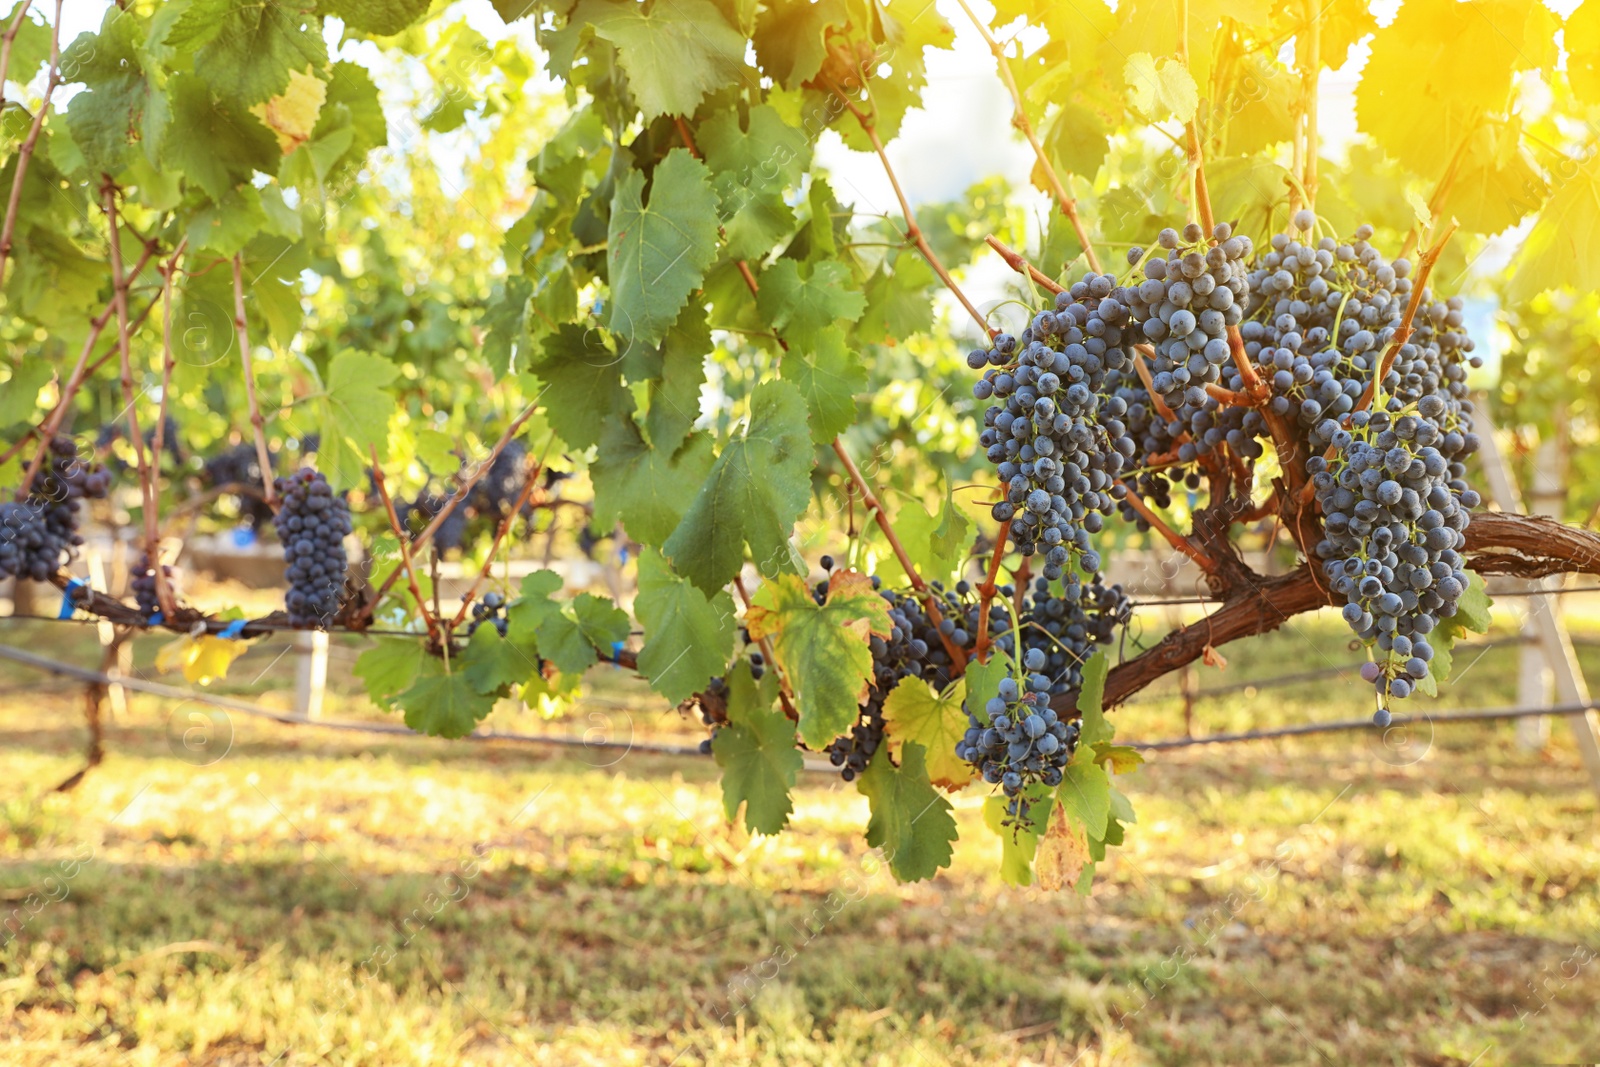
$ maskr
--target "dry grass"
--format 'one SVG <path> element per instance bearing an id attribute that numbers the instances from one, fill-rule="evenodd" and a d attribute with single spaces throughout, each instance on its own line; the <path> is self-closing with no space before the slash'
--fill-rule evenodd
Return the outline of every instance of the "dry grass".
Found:
<path id="1" fill-rule="evenodd" d="M 956 800 L 964 834 L 953 869 L 929 884 L 897 887 L 862 846 L 865 801 L 830 775 L 803 776 L 792 832 L 754 840 L 726 826 L 709 760 L 385 739 L 262 725 L 235 715 L 227 757 L 197 768 L 167 744 L 175 708 L 141 698 L 108 735 L 109 759 L 68 796 L 44 791 L 80 765 L 80 694 L 0 664 L 0 885 L 15 934 L 0 950 L 0 1061 L 10 1064 L 1246 1064 L 1505 1064 L 1599 1059 L 1600 835 L 1596 805 L 1560 725 L 1547 755 L 1518 753 L 1508 724 L 1441 729 L 1428 746 L 1395 747 L 1363 733 L 1163 755 L 1125 783 L 1141 819 L 1087 900 L 1005 888 L 994 875 L 999 845 L 980 825 L 977 794 Z M 1335 681 L 1241 695 L 1200 705 L 1205 729 L 1351 716 L 1360 706 L 1359 689 Z M 1227 682 L 1350 659 L 1336 627 L 1311 624 L 1231 652 Z M 687 732 L 612 672 L 597 671 L 596 689 L 631 708 L 580 708 L 618 736 Z M 1511 700 L 1516 652 L 1488 652 L 1446 696 L 1475 706 Z M 93 662 L 92 630 L 4 624 L 4 641 L 80 662 Z M 269 649 L 239 662 L 231 688 L 280 702 L 293 666 Z M 1168 693 L 1118 714 L 1124 735 L 1173 734 L 1177 703 Z M 330 715 L 373 715 L 346 685 Z M 526 711 L 496 725 L 538 727 Z"/>

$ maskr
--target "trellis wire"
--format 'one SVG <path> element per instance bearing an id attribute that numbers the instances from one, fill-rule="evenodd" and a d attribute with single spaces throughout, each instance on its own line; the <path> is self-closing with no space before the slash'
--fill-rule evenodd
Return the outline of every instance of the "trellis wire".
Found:
<path id="1" fill-rule="evenodd" d="M 196 701 L 285 725 L 318 727 L 333 730 L 421 738 L 427 737 L 403 725 L 305 718 L 220 695 L 194 692 L 147 681 L 62 663 L 0 644 L 0 657 L 44 671 L 88 682 L 111 684 L 171 700 Z M 1368 717 L 1190 738 L 1124 742 L 1125 746 L 1148 751 L 1170 750 L 1205 745 L 1240 743 L 1313 734 L 1359 730 L 1378 731 Z M 555 734 L 526 734 L 481 730 L 459 740 L 488 741 L 594 749 L 618 749 L 666 755 L 703 755 L 698 747 L 651 742 L 591 740 Z M 1449 713 L 1395 716 L 1383 733 L 1412 725 L 1503 720 L 1542 716 L 1579 714 L 1600 709 L 1598 702 L 1537 707 L 1512 707 L 1471 709 Z M 805 760 L 806 770 L 838 772 L 824 760 Z"/>
<path id="2" fill-rule="evenodd" d="M 1130 605 L 1135 611 L 1145 608 L 1173 606 L 1224 604 L 1225 600 L 1212 597 L 1183 597 L 1144 599 L 1133 598 Z M 1516 598 L 1535 596 L 1558 596 L 1600 592 L 1600 586 L 1581 586 L 1568 589 L 1548 590 L 1510 590 L 1493 594 L 1493 599 Z M 76 615 L 66 618 L 38 614 L 15 613 L 0 617 L 50 623 L 65 622 L 83 624 L 96 624 L 105 620 L 103 616 L 89 615 L 80 618 Z M 372 628 L 355 630 L 334 625 L 327 632 L 366 636 L 421 637 L 426 635 L 421 632 Z M 261 633 L 306 632 L 304 628 L 270 623 L 263 620 L 246 620 L 247 629 Z M 143 628 L 153 631 L 165 629 L 158 625 Z M 632 636 L 641 636 L 636 630 Z"/>

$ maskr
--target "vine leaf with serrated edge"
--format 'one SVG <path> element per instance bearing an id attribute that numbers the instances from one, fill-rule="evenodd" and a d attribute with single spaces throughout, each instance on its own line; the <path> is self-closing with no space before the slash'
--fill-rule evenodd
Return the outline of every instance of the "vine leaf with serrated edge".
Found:
<path id="1" fill-rule="evenodd" d="M 868 846 L 883 849 L 896 879 L 904 883 L 932 878 L 940 868 L 949 866 L 958 834 L 950 803 L 934 788 L 928 776 L 923 745 L 908 741 L 902 749 L 900 766 L 896 766 L 880 749 L 857 780 L 858 790 L 868 798 L 871 814 L 866 833 Z"/>
<path id="2" fill-rule="evenodd" d="M 950 791 L 957 791 L 971 781 L 975 772 L 971 764 L 955 756 L 955 746 L 965 733 L 968 719 L 962 706 L 965 695 L 965 680 L 960 678 L 941 694 L 921 678 L 905 677 L 895 685 L 883 702 L 884 733 L 889 743 L 891 757 L 898 761 L 904 744 L 909 741 L 921 744 L 927 753 L 927 768 L 933 784 Z"/>
<path id="3" fill-rule="evenodd" d="M 711 596 L 736 577 L 744 560 L 746 544 L 764 573 L 794 569 L 789 537 L 794 524 L 809 502 L 814 449 L 807 423 L 805 402 L 791 383 L 770 380 L 757 386 L 751 395 L 751 415 L 744 433 L 729 440 L 663 549 L 677 571 Z"/>
<path id="4" fill-rule="evenodd" d="M 769 670 L 758 685 L 753 678 L 747 661 L 739 664 L 728 674 L 727 725 L 720 727 L 712 740 L 712 754 L 721 770 L 724 808 L 728 819 L 734 821 L 742 804 L 746 829 L 754 833 L 775 834 L 782 830 L 794 808 L 790 795 L 804 761 L 794 744 L 794 724 L 774 705 L 778 689 L 776 674 Z"/>
<path id="5" fill-rule="evenodd" d="M 815 750 L 846 731 L 856 719 L 873 671 L 869 641 L 873 633 L 886 638 L 891 630 L 887 604 L 866 576 L 850 570 L 837 570 L 831 575 L 824 604 L 817 605 L 805 580 L 791 574 L 763 584 L 753 598 L 744 621 L 753 641 L 774 638 L 774 652 L 795 692 L 799 714 L 799 732 L 807 745 Z"/>
<path id="6" fill-rule="evenodd" d="M 675 704 L 704 689 L 709 679 L 723 669 L 732 653 L 734 633 L 737 627 L 733 600 L 725 590 L 709 598 L 690 582 L 673 572 L 665 558 L 656 550 L 647 548 L 639 557 L 638 592 L 633 609 L 644 627 L 646 641 L 638 656 L 638 668 L 658 694 Z"/>

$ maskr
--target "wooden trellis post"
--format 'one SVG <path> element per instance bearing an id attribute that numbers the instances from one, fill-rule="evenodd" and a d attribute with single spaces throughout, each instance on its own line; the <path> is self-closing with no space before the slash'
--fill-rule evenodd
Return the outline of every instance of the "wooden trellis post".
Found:
<path id="1" fill-rule="evenodd" d="M 1557 699 L 1563 703 L 1589 703 L 1590 697 L 1570 640 L 1554 608 L 1553 598 L 1542 592 L 1546 587 L 1542 579 L 1528 583 L 1533 595 L 1527 596 L 1524 635 L 1532 640 L 1529 648 L 1537 649 L 1552 676 Z M 1481 442 L 1480 459 L 1492 498 L 1505 512 L 1523 511 L 1520 493 L 1499 444 L 1486 399 L 1480 396 L 1472 419 Z M 1572 728 L 1579 752 L 1594 788 L 1600 794 L 1600 718 L 1593 710 L 1563 716 Z M 1534 702 L 1543 702 L 1546 698 L 1541 691 Z M 1523 685 L 1532 690 L 1532 683 L 1525 677 Z"/>

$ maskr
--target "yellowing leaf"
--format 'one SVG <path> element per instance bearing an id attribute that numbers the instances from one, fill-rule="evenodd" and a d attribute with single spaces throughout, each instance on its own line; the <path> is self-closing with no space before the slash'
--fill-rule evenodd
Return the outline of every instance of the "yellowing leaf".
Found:
<path id="1" fill-rule="evenodd" d="M 952 791 L 959 790 L 973 778 L 973 766 L 955 756 L 955 745 L 965 732 L 968 718 L 961 706 L 966 692 L 964 679 L 958 680 L 941 695 L 920 678 L 906 677 L 899 682 L 885 699 L 882 712 L 891 754 L 898 763 L 904 743 L 908 741 L 919 743 L 926 749 L 928 773 L 933 784 Z"/>
<path id="2" fill-rule="evenodd" d="M 327 95 L 327 83 L 314 76 L 309 66 L 305 72 L 289 71 L 287 87 L 281 93 L 253 106 L 249 110 L 276 136 L 281 152 L 287 155 L 309 140 Z"/>
<path id="3" fill-rule="evenodd" d="M 1423 177 L 1436 178 L 1485 113 L 1502 114 L 1509 106 L 1514 72 L 1551 64 L 1554 25 L 1537 0 L 1406 0 L 1392 24 L 1378 32 L 1356 93 L 1358 125 L 1390 155 Z"/>
<path id="4" fill-rule="evenodd" d="M 246 651 L 249 645 L 246 641 L 216 637 L 208 634 L 196 636 L 184 636 L 166 644 L 158 650 L 156 662 L 158 669 L 164 672 L 181 671 L 188 682 L 205 686 L 225 676 L 232 662 Z"/>
<path id="5" fill-rule="evenodd" d="M 1035 872 L 1039 888 L 1052 892 L 1076 887 L 1085 867 L 1089 865 L 1090 855 L 1088 842 L 1078 823 L 1065 817 L 1063 812 L 1055 812 L 1049 820 L 1045 833 L 1039 842 L 1035 862 Z"/>
<path id="6" fill-rule="evenodd" d="M 1425 232 L 1430 229 L 1433 223 L 1432 213 L 1425 199 L 1416 190 L 1408 189 L 1404 193 L 1406 201 L 1412 209 L 1417 223 L 1421 230 Z"/>
<path id="7" fill-rule="evenodd" d="M 1600 288 L 1600 259 L 1594 252 L 1600 245 L 1600 163 L 1592 158 L 1581 163 L 1564 163 L 1556 178 L 1568 178 L 1556 188 L 1519 252 L 1517 271 L 1509 286 L 1513 300 L 1528 300 L 1544 291 L 1570 286 L 1582 293 Z"/>
<path id="8" fill-rule="evenodd" d="M 1565 24 L 1564 41 L 1568 54 L 1567 77 L 1574 96 L 1584 103 L 1590 105 L 1600 104 L 1600 0 L 1586 0 L 1571 15 Z"/>
<path id="9" fill-rule="evenodd" d="M 809 747 L 816 748 L 847 730 L 856 717 L 861 699 L 865 696 L 872 665 L 869 640 L 872 633 L 887 636 L 890 631 L 887 606 L 866 576 L 852 571 L 835 571 L 824 604 L 817 605 L 806 582 L 796 575 L 784 575 L 763 585 L 754 597 L 745 622 L 752 639 L 775 638 L 775 655 L 794 688 L 798 703 L 800 733 Z"/>
<path id="10" fill-rule="evenodd" d="M 1171 116 L 1185 123 L 1193 117 L 1198 105 L 1198 91 L 1194 80 L 1187 68 L 1177 60 L 1163 59 L 1158 63 L 1150 54 L 1141 52 L 1129 57 L 1124 67 L 1124 75 L 1134 107 L 1150 119 L 1161 119 Z"/>

